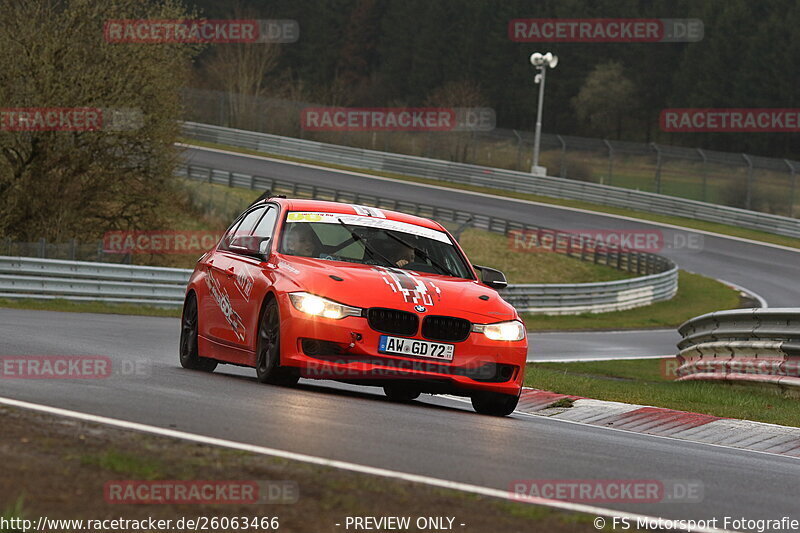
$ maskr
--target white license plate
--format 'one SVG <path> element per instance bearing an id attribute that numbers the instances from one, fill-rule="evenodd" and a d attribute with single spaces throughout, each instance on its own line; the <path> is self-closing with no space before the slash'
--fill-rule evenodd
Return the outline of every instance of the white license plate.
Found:
<path id="1" fill-rule="evenodd" d="M 450 344 L 439 343 L 382 335 L 380 339 L 378 351 L 382 353 L 414 356 L 449 361 L 453 361 L 454 351 L 454 345 Z"/>

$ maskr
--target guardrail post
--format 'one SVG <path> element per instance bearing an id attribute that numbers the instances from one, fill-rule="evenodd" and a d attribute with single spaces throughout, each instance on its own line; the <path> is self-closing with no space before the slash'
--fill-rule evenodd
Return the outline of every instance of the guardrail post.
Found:
<path id="1" fill-rule="evenodd" d="M 752 192 L 754 175 L 753 171 L 754 171 L 752 160 L 746 153 L 742 153 L 742 157 L 746 162 L 748 166 L 748 171 L 746 187 L 746 193 L 745 208 L 751 211 L 752 205 Z"/>
<path id="2" fill-rule="evenodd" d="M 608 151 L 608 185 L 612 185 L 613 161 L 613 147 L 607 139 L 603 139 L 603 141 L 607 147 Z"/>
<path id="3" fill-rule="evenodd" d="M 12 245 L 10 237 L 6 237 L 5 240 L 5 245 L 6 251 L 5 255 L 12 255 L 11 252 L 11 245 Z"/>
<path id="4" fill-rule="evenodd" d="M 705 153 L 701 148 L 697 148 L 697 152 L 701 157 L 703 162 L 702 181 L 702 199 L 704 202 L 707 201 L 707 171 L 708 173 L 707 164 L 707 157 Z"/>
<path id="5" fill-rule="evenodd" d="M 555 135 L 561 144 L 560 172 L 559 175 L 560 177 L 565 178 L 566 176 L 566 164 L 565 166 L 566 150 L 567 146 L 565 141 L 561 135 Z"/>
<path id="6" fill-rule="evenodd" d="M 76 254 L 77 242 L 75 238 L 74 238 L 70 240 L 70 250 L 69 254 L 70 260 L 76 260 Z"/>
<path id="7" fill-rule="evenodd" d="M 46 239 L 44 238 L 40 238 L 39 243 L 39 257 L 42 258 L 46 258 Z"/>
<path id="8" fill-rule="evenodd" d="M 657 194 L 661 194 L 661 172 L 662 158 L 661 151 L 654 142 L 650 144 L 652 148 L 656 153 L 656 160 L 655 183 L 655 191 Z"/>

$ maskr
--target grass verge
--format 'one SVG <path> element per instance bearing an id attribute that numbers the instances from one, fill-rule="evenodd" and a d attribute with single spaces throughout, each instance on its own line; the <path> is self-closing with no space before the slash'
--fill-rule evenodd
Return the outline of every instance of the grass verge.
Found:
<path id="1" fill-rule="evenodd" d="M 797 408 L 799 402 L 792 392 L 784 392 L 777 387 L 711 382 L 683 382 L 673 381 L 675 359 L 641 359 L 629 360 L 564 363 L 530 363 L 527 367 L 525 383 L 529 387 L 595 399 L 654 406 L 701 413 L 717 416 L 735 418 L 800 427 L 800 412 Z"/>
<path id="2" fill-rule="evenodd" d="M 508 243 L 508 238 L 503 235 L 476 229 L 470 229 L 463 232 L 459 241 L 472 263 L 497 268 L 505 273 L 509 283 L 579 283 L 609 281 L 631 278 L 633 275 L 605 265 L 596 264 L 560 254 L 546 252 L 536 253 L 527 253 L 512 249 Z"/>
<path id="3" fill-rule="evenodd" d="M 542 531 L 566 533 L 592 530 L 592 516 L 431 487 L 426 485 L 362 474 L 97 425 L 21 410 L 2 407 L 0 411 L 0 425 L 3 429 L 3 445 L 0 454 L 4 467 L 0 482 L 0 493 L 6 516 L 32 520 L 34 527 L 41 515 L 51 519 L 78 519 L 173 520 L 173 526 L 179 517 L 276 517 L 281 532 L 340 531 L 347 516 L 391 516 L 410 517 L 413 525 L 417 517 L 437 516 L 454 518 L 453 529 L 468 532 L 501 530 L 511 532 Z M 274 503 L 258 505 L 243 503 L 161 504 L 122 504 L 105 501 L 105 483 L 125 480 L 182 480 L 191 481 L 236 480 L 240 482 L 280 481 L 295 484 L 296 503 Z M 218 527 L 220 531 L 237 529 Z"/>
<path id="4" fill-rule="evenodd" d="M 680 271 L 678 292 L 673 299 L 634 309 L 606 313 L 552 316 L 524 314 L 523 319 L 529 331 L 647 329 L 676 327 L 688 319 L 713 311 L 738 308 L 741 300 L 740 293 L 713 279 L 697 274 Z"/>
<path id="5" fill-rule="evenodd" d="M 800 239 L 722 224 L 681 217 L 656 214 L 624 208 L 618 208 L 577 200 L 561 199 L 525 193 L 520 193 L 499 189 L 460 184 L 387 172 L 367 170 L 358 168 L 278 155 L 226 145 L 183 138 L 181 142 L 201 147 L 221 149 L 239 153 L 263 156 L 289 161 L 309 164 L 339 170 L 351 171 L 406 181 L 436 185 L 449 188 L 472 191 L 566 207 L 571 207 L 593 211 L 630 217 L 648 221 L 664 223 L 694 229 L 722 234 L 800 249 Z"/>

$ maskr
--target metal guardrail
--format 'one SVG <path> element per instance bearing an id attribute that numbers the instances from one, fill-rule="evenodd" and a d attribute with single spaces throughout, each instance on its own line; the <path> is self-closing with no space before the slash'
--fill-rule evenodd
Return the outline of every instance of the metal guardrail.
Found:
<path id="1" fill-rule="evenodd" d="M 511 286 L 500 294 L 521 312 L 545 314 L 578 314 L 588 312 L 605 312 L 649 305 L 655 302 L 671 299 L 678 290 L 678 268 L 671 260 L 652 253 L 620 250 L 607 246 L 595 246 L 589 239 L 582 239 L 579 246 L 552 250 L 582 260 L 605 265 L 642 276 L 627 280 L 593 283 L 567 284 L 528 284 Z M 505 235 L 515 232 L 531 232 L 546 233 L 556 241 L 570 241 L 571 234 L 491 216 L 412 202 L 393 200 L 365 194 L 234 172 L 188 164 L 178 169 L 178 174 L 192 179 L 229 186 L 271 191 L 276 194 L 360 204 L 399 211 L 441 221 L 447 221 L 461 224 L 468 223 L 473 227 Z M 559 239 L 558 235 L 566 235 L 567 239 Z"/>
<path id="2" fill-rule="evenodd" d="M 682 338 L 677 347 L 681 350 L 677 356 L 678 365 L 676 372 L 678 381 L 704 380 L 772 383 L 795 387 L 800 386 L 800 308 L 755 308 L 714 312 L 691 319 L 678 328 Z"/>
<path id="3" fill-rule="evenodd" d="M 115 303 L 146 304 L 156 306 L 182 306 L 186 285 L 192 270 L 171 268 L 113 264 L 107 263 L 0 256 L 0 298 L 21 299 L 61 299 L 84 301 L 99 301 Z"/>
<path id="4" fill-rule="evenodd" d="M 188 269 L 165 268 L 90 262 L 0 256 L 0 298 L 19 299 L 62 299 L 84 301 L 95 301 L 177 307 L 182 306 L 186 284 L 192 271 Z M 665 273 L 627 280 L 604 283 L 565 285 L 511 285 L 500 294 L 520 311 L 563 313 L 620 309 L 645 305 L 671 293 L 674 269 Z"/>
<path id="5" fill-rule="evenodd" d="M 356 148 L 185 121 L 182 134 L 192 139 L 245 148 L 267 153 L 347 166 L 362 169 L 429 178 L 447 182 L 466 184 L 553 197 L 585 201 L 598 204 L 720 223 L 792 237 L 800 237 L 800 219 L 757 212 L 664 195 L 554 177 L 538 177 L 522 172 Z"/>

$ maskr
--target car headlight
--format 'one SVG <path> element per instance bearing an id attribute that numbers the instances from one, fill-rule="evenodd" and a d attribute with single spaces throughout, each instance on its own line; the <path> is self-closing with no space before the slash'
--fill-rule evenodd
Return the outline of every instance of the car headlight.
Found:
<path id="1" fill-rule="evenodd" d="M 349 316 L 360 316 L 362 313 L 362 309 L 345 305 L 305 292 L 297 292 L 288 294 L 294 307 L 298 310 L 304 313 L 315 316 L 319 316 L 332 319 L 340 319 Z"/>
<path id="2" fill-rule="evenodd" d="M 489 339 L 499 341 L 518 341 L 524 339 L 526 333 L 524 325 L 522 322 L 516 320 L 491 324 L 477 324 L 473 325 L 472 331 L 482 333 Z"/>

